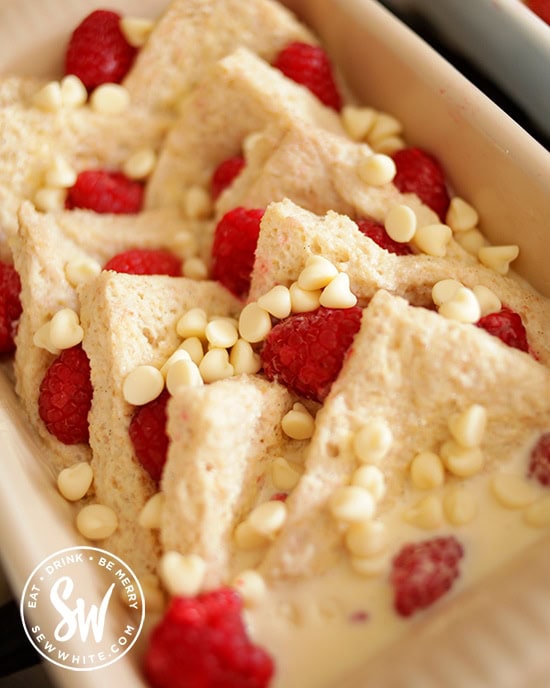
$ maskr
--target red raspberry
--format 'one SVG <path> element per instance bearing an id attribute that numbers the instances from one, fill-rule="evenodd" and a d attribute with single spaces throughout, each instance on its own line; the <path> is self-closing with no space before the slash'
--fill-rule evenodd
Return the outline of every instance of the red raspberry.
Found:
<path id="1" fill-rule="evenodd" d="M 154 481 L 158 484 L 161 478 L 163 469 L 166 462 L 169 441 L 166 429 L 167 417 L 167 405 L 170 395 L 165 389 L 159 397 L 145 405 L 138 407 L 134 413 L 129 426 L 129 435 L 132 442 L 136 458 Z"/>
<path id="2" fill-rule="evenodd" d="M 499 312 L 489 314 L 480 318 L 476 325 L 491 334 L 498 337 L 507 345 L 525 352 L 530 352 L 526 331 L 521 318 L 519 314 L 504 306 Z"/>
<path id="3" fill-rule="evenodd" d="M 21 284 L 19 276 L 12 264 L 5 263 L 0 261 L 0 353 L 12 353 L 15 349 L 14 337 L 17 329 L 17 323 L 22 311 L 20 299 Z"/>
<path id="4" fill-rule="evenodd" d="M 276 380 L 303 397 L 319 401 L 323 401 L 327 395 L 343 364 L 345 356 L 360 326 L 362 309 L 356 306 L 348 309 L 333 309 L 321 307 L 314 311 L 293 315 L 277 323 L 266 338 L 261 354 L 264 373 L 271 380 Z"/>
<path id="5" fill-rule="evenodd" d="M 120 273 L 124 273 L 140 275 L 160 275 L 164 274 L 176 277 L 181 275 L 181 260 L 168 250 L 158 249 L 132 249 L 113 256 L 104 266 L 103 270 L 112 270 Z"/>
<path id="6" fill-rule="evenodd" d="M 540 484 L 544 486 L 550 486 L 550 433 L 543 433 L 540 437 L 531 452 L 529 471 L 529 476 L 537 479 Z"/>
<path id="7" fill-rule="evenodd" d="M 245 165 L 245 159 L 241 156 L 235 156 L 225 160 L 217 167 L 212 176 L 211 181 L 211 193 L 213 200 L 217 199 L 222 192 L 226 189 L 241 172 Z"/>
<path id="8" fill-rule="evenodd" d="M 390 237 L 382 224 L 374 220 L 368 219 L 357 220 L 358 227 L 361 232 L 374 241 L 382 248 L 397 255 L 409 255 L 413 253 L 410 247 L 407 243 L 403 243 L 397 242 Z"/>
<path id="9" fill-rule="evenodd" d="M 89 442 L 88 415 L 91 405 L 93 391 L 90 376 L 90 367 L 88 358 L 82 347 L 78 345 L 62 351 L 49 367 L 40 385 L 39 398 L 39 414 L 49 432 L 61 442 L 68 445 Z"/>
<path id="10" fill-rule="evenodd" d="M 458 564 L 464 553 L 462 545 L 452 536 L 435 538 L 405 545 L 393 560 L 390 581 L 394 590 L 394 606 L 399 615 L 406 617 L 421 609 L 428 607 L 448 591 L 459 574 Z"/>
<path id="11" fill-rule="evenodd" d="M 74 186 L 69 189 L 65 205 L 67 209 L 82 208 L 92 210 L 98 213 L 132 214 L 140 212 L 143 202 L 144 187 L 142 183 L 130 179 L 122 173 L 104 170 L 88 170 L 79 173 Z"/>
<path id="12" fill-rule="evenodd" d="M 526 0 L 527 6 L 544 21 L 548 24 L 550 24 L 550 0 Z"/>
<path id="13" fill-rule="evenodd" d="M 445 173 L 437 159 L 429 153 L 418 148 L 409 147 L 399 150 L 392 155 L 396 168 L 396 173 L 393 182 L 397 189 L 403 193 L 414 193 L 444 221 L 449 206 L 450 200 L 446 186 Z"/>
<path id="14" fill-rule="evenodd" d="M 92 90 L 99 85 L 107 82 L 120 83 L 126 75 L 134 60 L 137 50 L 129 44 L 120 29 L 120 14 L 107 10 L 96 10 L 87 16 L 75 29 L 70 39 L 65 56 L 65 74 L 73 74 L 79 77 L 88 90 Z"/>
<path id="15" fill-rule="evenodd" d="M 276 57 L 273 66 L 279 69 L 284 75 L 307 88 L 325 105 L 337 111 L 341 110 L 342 100 L 334 78 L 332 65 L 326 52 L 319 46 L 298 42 L 293 42 L 286 46 Z"/>
<path id="16" fill-rule="evenodd" d="M 237 297 L 244 298 L 249 291 L 251 274 L 254 263 L 256 246 L 260 229 L 260 223 L 264 213 L 264 209 L 248 209 L 241 207 L 237 207 L 226 213 L 221 219 L 216 227 L 212 250 L 212 278 L 219 281 Z"/>
<path id="17" fill-rule="evenodd" d="M 252 643 L 248 637 L 241 616 L 241 601 L 237 592 L 229 588 L 222 588 L 193 597 L 174 597 L 161 621 L 152 631 L 144 660 L 144 673 L 149 684 L 154 688 L 267 688 L 274 669 L 272 659 L 262 648 Z"/>

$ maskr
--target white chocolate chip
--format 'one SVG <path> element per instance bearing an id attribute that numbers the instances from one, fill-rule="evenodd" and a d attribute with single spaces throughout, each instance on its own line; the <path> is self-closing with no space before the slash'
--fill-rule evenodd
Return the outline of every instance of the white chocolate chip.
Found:
<path id="1" fill-rule="evenodd" d="M 231 349 L 229 357 L 229 362 L 233 367 L 235 376 L 243 373 L 250 374 L 254 374 L 260 371 L 262 366 L 261 358 L 259 354 L 255 352 L 250 343 L 243 339 L 238 339 Z"/>
<path id="2" fill-rule="evenodd" d="M 323 289 L 319 300 L 320 305 L 327 308 L 338 308 L 343 309 L 355 306 L 357 302 L 357 298 L 352 292 L 350 286 L 350 280 L 347 273 L 341 272 L 336 275 Z"/>
<path id="3" fill-rule="evenodd" d="M 479 447 L 471 448 L 465 448 L 460 445 L 454 440 L 448 440 L 442 444 L 440 451 L 440 455 L 447 470 L 454 475 L 463 478 L 470 477 L 480 472 L 484 465 L 484 455 Z"/>
<path id="4" fill-rule="evenodd" d="M 54 112 L 59 110 L 62 105 L 62 96 L 60 83 L 57 81 L 51 81 L 44 85 L 33 97 L 32 102 L 35 107 L 48 112 Z"/>
<path id="5" fill-rule="evenodd" d="M 266 537 L 253 528 L 249 522 L 246 520 L 238 524 L 234 532 L 234 540 L 238 548 L 246 550 L 256 549 L 265 545 L 267 541 Z"/>
<path id="6" fill-rule="evenodd" d="M 442 485 L 445 479 L 445 471 L 443 463 L 438 455 L 429 451 L 424 451 L 416 454 L 410 465 L 410 474 L 413 485 L 417 488 L 423 490 L 428 490 L 436 488 Z"/>
<path id="7" fill-rule="evenodd" d="M 387 214 L 385 218 L 384 225 L 387 232 L 391 239 L 398 242 L 403 243 L 410 241 L 414 237 L 417 230 L 417 219 L 415 213 L 409 206 L 403 204 L 399 204 L 392 207 Z"/>
<path id="8" fill-rule="evenodd" d="M 446 518 L 453 525 L 457 526 L 464 525 L 473 521 L 477 514 L 477 502 L 471 493 L 465 487 L 453 487 L 446 492 L 443 497 L 443 507 Z"/>
<path id="9" fill-rule="evenodd" d="M 291 300 L 292 310 L 293 313 L 309 312 L 315 310 L 319 307 L 320 303 L 321 290 L 303 290 L 296 282 L 290 285 L 289 291 Z"/>
<path id="10" fill-rule="evenodd" d="M 393 442 L 393 436 L 390 428 L 385 420 L 380 418 L 373 418 L 360 428 L 355 434 L 352 441 L 354 453 L 356 457 L 360 462 L 377 464 L 386 456 Z"/>
<path id="11" fill-rule="evenodd" d="M 129 108 L 130 104 L 130 95 L 128 91 L 124 86 L 114 83 L 105 83 L 96 87 L 90 96 L 89 103 L 91 108 L 98 113 L 108 115 L 114 115 L 121 114 Z"/>
<path id="12" fill-rule="evenodd" d="M 77 173 L 61 155 L 56 155 L 53 160 L 51 165 L 46 172 L 45 178 L 46 186 L 56 188 L 70 188 L 75 184 L 77 177 Z"/>
<path id="13" fill-rule="evenodd" d="M 134 152 L 125 162 L 122 169 L 125 175 L 131 179 L 138 180 L 144 180 L 151 174 L 155 167 L 157 159 L 157 156 L 154 150 L 150 148 L 143 148 Z"/>
<path id="14" fill-rule="evenodd" d="M 285 434 L 292 439 L 303 440 L 311 438 L 315 428 L 315 419 L 303 405 L 299 403 L 295 403 L 292 410 L 288 411 L 283 417 L 281 423 L 282 429 Z"/>
<path id="15" fill-rule="evenodd" d="M 368 185 L 377 186 L 381 186 L 390 183 L 396 175 L 396 167 L 392 158 L 387 155 L 380 153 L 376 153 L 369 156 L 362 162 L 358 166 L 357 173 L 361 180 Z"/>
<path id="16" fill-rule="evenodd" d="M 486 239 L 479 229 L 476 228 L 459 233 L 454 236 L 455 239 L 463 249 L 472 255 L 477 256 L 480 249 L 488 244 Z"/>
<path id="17" fill-rule="evenodd" d="M 175 361 L 167 368 L 166 379 L 166 387 L 170 394 L 174 396 L 180 387 L 184 387 L 191 386 L 195 387 L 202 386 L 204 382 L 198 366 L 189 358 L 180 358 Z M 182 350 L 178 350 L 183 353 L 187 353 Z"/>
<path id="18" fill-rule="evenodd" d="M 278 500 L 272 500 L 263 503 L 254 508 L 247 518 L 247 521 L 251 528 L 264 537 L 271 539 L 278 533 L 284 524 L 287 516 L 287 509 L 285 504 Z"/>
<path id="19" fill-rule="evenodd" d="M 550 495 L 546 495 L 538 499 L 528 506 L 523 513 L 525 522 L 531 527 L 542 528 L 550 526 Z"/>
<path id="20" fill-rule="evenodd" d="M 232 586 L 238 590 L 243 600 L 245 607 L 254 607 L 262 600 L 266 593 L 267 587 L 263 576 L 255 570 L 251 569 L 242 571 L 233 581 Z"/>
<path id="21" fill-rule="evenodd" d="M 34 199 L 34 203 L 37 209 L 42 212 L 50 212 L 63 209 L 67 194 L 65 189 L 61 188 L 56 188 L 44 187 L 37 190 Z"/>
<path id="22" fill-rule="evenodd" d="M 398 136 L 402 133 L 403 127 L 400 121 L 392 115 L 382 112 L 378 112 L 374 122 L 368 134 L 368 142 L 374 144 L 389 137 Z"/>
<path id="23" fill-rule="evenodd" d="M 33 338 L 33 344 L 38 347 L 46 350 L 55 355 L 57 355 L 60 353 L 60 349 L 53 346 L 50 337 L 50 321 L 47 321 L 34 333 Z"/>
<path id="24" fill-rule="evenodd" d="M 361 107 L 350 105 L 345 105 L 342 109 L 341 114 L 342 122 L 346 131 L 351 138 L 356 141 L 365 141 L 369 132 L 375 121 L 377 114 L 374 109 L 366 107 Z"/>
<path id="25" fill-rule="evenodd" d="M 272 481 L 275 487 L 280 490 L 289 491 L 293 489 L 297 484 L 303 472 L 302 467 L 295 463 L 289 461 L 282 457 L 278 457 L 271 463 L 271 475 Z"/>
<path id="26" fill-rule="evenodd" d="M 431 293 L 433 302 L 438 306 L 439 306 L 453 298 L 457 292 L 459 288 L 463 286 L 460 282 L 451 278 L 444 279 L 437 282 L 433 285 Z"/>
<path id="27" fill-rule="evenodd" d="M 351 557 L 350 561 L 351 565 L 355 572 L 364 577 L 370 577 L 379 576 L 387 570 L 388 566 L 388 557 L 386 553 L 382 553 L 377 556 L 367 557 Z"/>
<path id="28" fill-rule="evenodd" d="M 462 446 L 466 448 L 473 448 L 480 445 L 484 435 L 487 423 L 487 411 L 485 407 L 479 404 L 472 404 L 461 413 L 453 414 L 448 421 L 448 427 L 454 439 Z"/>
<path id="29" fill-rule="evenodd" d="M 182 272 L 185 277 L 196 280 L 205 280 L 208 276 L 208 268 L 204 261 L 198 257 L 193 256 L 186 259 L 184 263 Z"/>
<path id="30" fill-rule="evenodd" d="M 300 274 L 297 281 L 299 287 L 304 290 L 313 291 L 325 287 L 338 273 L 338 269 L 327 259 L 320 255 L 312 255 L 308 257 L 305 265 Z"/>
<path id="31" fill-rule="evenodd" d="M 265 339 L 269 333 L 272 326 L 270 314 L 255 302 L 251 302 L 244 307 L 240 314 L 238 324 L 239 335 L 245 340 L 251 343 L 256 343 Z"/>
<path id="32" fill-rule="evenodd" d="M 519 247 L 516 245 L 505 245 L 501 246 L 485 246 L 480 248 L 478 252 L 478 258 L 481 263 L 487 267 L 492 269 L 499 274 L 504 275 L 508 273 L 511 262 L 517 258 L 519 254 Z"/>
<path id="33" fill-rule="evenodd" d="M 381 470 L 376 465 L 364 465 L 356 469 L 352 475 L 351 484 L 366 489 L 371 495 L 375 502 L 379 502 L 384 496 L 386 491 L 385 477 Z"/>
<path id="34" fill-rule="evenodd" d="M 375 152 L 387 155 L 391 155 L 400 150 L 406 147 L 406 143 L 402 137 L 398 136 L 388 136 L 386 137 L 371 143 L 372 148 Z"/>
<path id="35" fill-rule="evenodd" d="M 205 336 L 210 346 L 222 348 L 230 348 L 238 341 L 238 334 L 237 327 L 230 321 L 222 319 L 214 319 L 209 322 L 205 329 Z"/>
<path id="36" fill-rule="evenodd" d="M 150 497 L 141 510 L 138 517 L 138 523 L 141 527 L 149 529 L 157 529 L 161 527 L 162 521 L 162 513 L 163 511 L 165 498 L 163 492 L 157 492 L 151 497 Z"/>
<path id="37" fill-rule="evenodd" d="M 152 20 L 145 18 L 125 16 L 121 18 L 119 23 L 120 29 L 128 43 L 135 48 L 140 48 L 146 43 L 155 25 Z"/>
<path id="38" fill-rule="evenodd" d="M 349 485 L 336 488 L 329 501 L 329 508 L 333 518 L 349 523 L 367 521 L 373 517 L 376 509 L 376 504 L 374 499 L 370 492 L 360 486 Z"/>
<path id="39" fill-rule="evenodd" d="M 50 342 L 53 347 L 61 350 L 70 348 L 82 342 L 83 336 L 83 330 L 80 324 L 78 314 L 73 310 L 69 308 L 65 308 L 56 312 L 50 321 L 49 332 L 49 338 Z"/>
<path id="40" fill-rule="evenodd" d="M 419 528 L 427 530 L 431 530 L 439 528 L 443 523 L 443 509 L 441 499 L 434 494 L 430 494 L 420 500 L 414 505 L 406 510 L 403 515 L 404 520 L 413 525 Z"/>
<path id="41" fill-rule="evenodd" d="M 188 337 L 182 342 L 179 348 L 187 352 L 193 362 L 197 365 L 199 365 L 204 355 L 203 345 L 200 338 L 196 336 Z"/>
<path id="42" fill-rule="evenodd" d="M 68 74 L 61 79 L 60 86 L 62 106 L 66 107 L 75 108 L 82 106 L 86 103 L 88 96 L 87 90 L 80 78 L 72 74 Z"/>
<path id="43" fill-rule="evenodd" d="M 185 216 L 190 219 L 204 219 L 209 217 L 212 213 L 212 197 L 208 190 L 200 186 L 194 185 L 189 188 L 185 193 L 184 206 Z"/>
<path id="44" fill-rule="evenodd" d="M 501 302 L 497 295 L 490 289 L 482 285 L 477 285 L 473 287 L 473 291 L 479 303 L 480 307 L 481 317 L 493 313 L 501 311 L 502 306 Z"/>
<path id="45" fill-rule="evenodd" d="M 446 255 L 447 247 L 452 237 L 452 231 L 449 226 L 441 223 L 436 223 L 419 227 L 414 235 L 414 242 L 418 249 L 428 255 L 436 257 L 443 257 Z"/>
<path id="46" fill-rule="evenodd" d="M 179 348 L 174 351 L 161 367 L 160 371 L 165 380 L 170 366 L 180 360 L 186 360 L 190 361 L 191 358 L 188 352 L 181 348 Z"/>
<path id="47" fill-rule="evenodd" d="M 229 361 L 229 354 L 226 349 L 218 348 L 211 348 L 204 356 L 199 364 L 199 368 L 200 374 L 205 383 L 209 383 L 230 377 L 234 375 L 234 370 Z"/>
<path id="48" fill-rule="evenodd" d="M 457 289 L 452 298 L 441 304 L 438 311 L 442 316 L 448 319 L 464 323 L 474 323 L 479 320 L 481 313 L 480 305 L 473 291 L 466 287 L 462 286 Z"/>
<path id="49" fill-rule="evenodd" d="M 96 261 L 89 257 L 83 257 L 81 258 L 75 258 L 69 261 L 65 265 L 65 276 L 68 282 L 74 287 L 86 283 L 98 275 L 101 271 L 101 265 Z"/>
<path id="50" fill-rule="evenodd" d="M 77 515 L 76 520 L 76 526 L 79 532 L 85 537 L 91 540 L 98 540 L 106 538 L 113 534 L 116 530 L 118 526 L 118 519 L 116 514 L 110 507 L 100 504 L 90 504 L 82 508 Z"/>
<path id="51" fill-rule="evenodd" d="M 94 476 L 92 466 L 87 462 L 78 462 L 62 470 L 57 477 L 57 487 L 62 496 L 69 501 L 77 501 L 85 496 L 91 486 Z"/>
<path id="52" fill-rule="evenodd" d="M 203 559 L 199 556 L 195 554 L 190 554 L 184 555 L 176 551 L 168 551 L 163 554 L 159 562 L 159 574 L 162 582 L 165 588 L 170 595 L 175 596 L 179 595 L 186 596 L 193 596 L 199 593 L 202 587 L 206 570 L 206 565 Z"/>
<path id="53" fill-rule="evenodd" d="M 474 207 L 458 196 L 456 196 L 451 199 L 445 220 L 454 232 L 462 232 L 473 229 L 477 226 L 479 219 L 478 214 Z"/>
<path id="54" fill-rule="evenodd" d="M 155 399 L 160 395 L 164 388 L 164 378 L 159 369 L 151 365 L 139 365 L 127 375 L 124 381 L 122 390 L 124 399 L 129 403 L 133 405 L 140 406 L 146 404 Z"/>
<path id="55" fill-rule="evenodd" d="M 196 307 L 189 310 L 181 316 L 176 325 L 176 331 L 179 336 L 183 338 L 198 337 L 202 339 L 205 338 L 205 332 L 208 321 L 205 311 L 201 308 Z"/>
<path id="56" fill-rule="evenodd" d="M 499 503 L 503 506 L 510 509 L 518 509 L 526 507 L 535 501 L 538 495 L 535 485 L 522 476 L 510 474 L 496 474 L 491 481 L 491 491 Z"/>
<path id="57" fill-rule="evenodd" d="M 276 285 L 265 294 L 258 298 L 258 305 L 276 318 L 283 319 L 290 315 L 292 308 L 290 293 L 289 289 L 283 285 Z"/>
<path id="58" fill-rule="evenodd" d="M 345 535 L 345 541 L 347 548 L 354 557 L 370 557 L 378 555 L 386 549 L 387 545 L 387 533 L 384 524 L 378 521 L 366 521 L 364 522 L 352 523 L 349 527 Z"/>

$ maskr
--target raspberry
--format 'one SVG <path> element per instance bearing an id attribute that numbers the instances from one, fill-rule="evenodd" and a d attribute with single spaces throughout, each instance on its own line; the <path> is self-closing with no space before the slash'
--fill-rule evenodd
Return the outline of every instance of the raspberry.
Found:
<path id="1" fill-rule="evenodd" d="M 458 564 L 464 553 L 462 545 L 452 536 L 435 538 L 405 545 L 393 559 L 390 580 L 394 590 L 394 606 L 399 615 L 406 617 L 421 609 L 428 607 L 448 591 L 459 574 Z"/>
<path id="2" fill-rule="evenodd" d="M 19 276 L 14 267 L 11 265 L 0 261 L 0 353 L 10 353 L 14 351 L 15 347 L 14 337 L 17 329 L 17 323 L 22 311 L 20 299 L 21 284 Z"/>
<path id="3" fill-rule="evenodd" d="M 370 238 L 382 248 L 397 255 L 408 255 L 413 254 L 409 244 L 397 242 L 390 237 L 382 224 L 374 220 L 368 219 L 357 220 L 358 229 L 365 235 Z"/>
<path id="4" fill-rule="evenodd" d="M 264 213 L 264 209 L 248 209 L 241 207 L 237 207 L 226 213 L 218 223 L 215 232 L 212 250 L 212 278 L 219 281 L 237 297 L 244 298 L 249 291 L 251 274 L 254 263 L 255 253 L 260 227 L 260 223 Z"/>
<path id="5" fill-rule="evenodd" d="M 93 391 L 90 376 L 90 367 L 88 358 L 82 347 L 78 345 L 62 351 L 49 367 L 40 385 L 39 398 L 39 414 L 49 432 L 61 442 L 68 445 L 88 442 L 89 437 L 88 422 L 88 413 L 90 409 Z"/>
<path id="6" fill-rule="evenodd" d="M 484 316 L 475 324 L 489 333 L 500 338 L 507 345 L 525 352 L 530 352 L 526 331 L 521 318 L 519 314 L 504 306 L 500 311 Z"/>
<path id="7" fill-rule="evenodd" d="M 293 42 L 282 49 L 273 62 L 273 66 L 279 69 L 284 75 L 307 88 L 325 105 L 337 111 L 341 111 L 342 99 L 334 79 L 332 66 L 327 54 L 321 47 L 299 42 Z"/>
<path id="8" fill-rule="evenodd" d="M 237 592 L 229 588 L 221 588 L 195 597 L 174 597 L 161 621 L 152 631 L 144 659 L 144 672 L 148 682 L 154 688 L 266 688 L 274 671 L 273 660 L 262 648 L 253 644 L 248 637 L 241 616 L 241 601 Z"/>
<path id="9" fill-rule="evenodd" d="M 142 183 L 130 179 L 122 173 L 104 170 L 88 170 L 79 173 L 74 186 L 69 189 L 65 205 L 67 209 L 82 208 L 92 210 L 98 213 L 104 213 L 127 214 L 138 213 L 141 209 L 143 201 L 144 188 Z"/>
<path id="10" fill-rule="evenodd" d="M 526 3 L 530 10 L 536 14 L 544 21 L 548 24 L 550 24 L 550 0 L 527 0 Z"/>
<path id="11" fill-rule="evenodd" d="M 211 181 L 211 195 L 214 200 L 218 198 L 221 193 L 225 190 L 239 174 L 245 165 L 245 159 L 241 156 L 235 156 L 225 160 L 217 167 L 212 176 Z"/>
<path id="12" fill-rule="evenodd" d="M 265 375 L 271 380 L 276 380 L 301 396 L 319 401 L 323 401 L 327 395 L 343 364 L 345 356 L 360 326 L 362 309 L 356 306 L 348 309 L 333 309 L 321 307 L 314 311 L 292 315 L 276 324 L 267 337 L 261 352 L 261 357 Z"/>
<path id="13" fill-rule="evenodd" d="M 92 90 L 99 85 L 107 82 L 120 83 L 129 70 L 134 60 L 137 50 L 127 42 L 120 28 L 120 15 L 115 12 L 106 10 L 96 10 L 87 16 L 75 29 L 69 41 L 65 57 L 65 74 L 73 74 L 79 77 L 88 90 Z"/>
<path id="14" fill-rule="evenodd" d="M 440 164 L 434 156 L 418 148 L 409 147 L 399 150 L 392 156 L 396 166 L 396 173 L 393 182 L 401 193 L 415 193 L 420 199 L 424 203 L 437 213 L 440 219 L 444 222 L 450 201 L 446 186 L 445 174 Z"/>
<path id="15" fill-rule="evenodd" d="M 104 266 L 103 270 L 112 270 L 120 273 L 124 273 L 140 275 L 159 275 L 163 274 L 177 277 L 181 275 L 181 260 L 169 251 L 161 249 L 132 249 L 113 256 Z"/>
<path id="16" fill-rule="evenodd" d="M 166 460 L 169 441 L 166 429 L 167 417 L 167 405 L 170 394 L 165 390 L 156 399 L 136 409 L 131 420 L 129 428 L 129 435 L 132 442 L 136 457 L 141 465 L 155 482 L 159 483 Z"/>
<path id="17" fill-rule="evenodd" d="M 550 486 L 550 432 L 542 434 L 531 452 L 529 471 L 529 476 L 535 478 L 542 486 Z"/>

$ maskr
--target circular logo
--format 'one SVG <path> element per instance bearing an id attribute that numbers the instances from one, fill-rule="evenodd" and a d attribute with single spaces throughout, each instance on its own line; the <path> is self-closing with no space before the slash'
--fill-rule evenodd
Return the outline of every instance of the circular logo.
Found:
<path id="1" fill-rule="evenodd" d="M 110 552 L 93 547 L 79 546 L 61 550 L 49 556 L 36 567 L 27 580 L 21 599 L 20 610 L 24 628 L 29 640 L 42 657 L 58 666 L 75 671 L 88 671 L 109 665 L 122 658 L 133 646 L 142 629 L 145 613 L 144 595 L 139 580 L 128 565 Z"/>

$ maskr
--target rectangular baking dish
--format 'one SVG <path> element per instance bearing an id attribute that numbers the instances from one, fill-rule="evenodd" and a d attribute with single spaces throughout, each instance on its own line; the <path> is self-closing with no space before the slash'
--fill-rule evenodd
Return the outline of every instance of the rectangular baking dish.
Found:
<path id="1" fill-rule="evenodd" d="M 550 252 L 550 154 L 444 60 L 375 0 L 289 0 L 288 5 L 317 31 L 361 102 L 396 115 L 404 123 L 406 141 L 429 150 L 441 159 L 456 193 L 468 199 L 479 211 L 484 232 L 494 243 L 517 243 L 522 248 L 516 269 L 550 297 L 550 277 L 545 266 Z M 414 631 L 341 683 L 338 688 L 357 686 L 475 688 L 546 688 L 550 667 L 547 645 L 550 628 L 550 539 L 546 539 L 491 577 L 414 626 Z M 53 552 L 82 543 L 72 526 L 70 507 L 57 493 L 53 479 L 40 462 L 40 445 L 27 427 L 12 390 L 9 365 L 4 362 L 0 379 L 0 441 L 4 470 L 0 486 L 0 536 L 2 561 L 17 599 L 32 568 Z M 70 31 L 85 14 L 98 6 L 95 2 L 76 0 L 1 0 L 0 5 L 0 72 L 56 75 L 63 46 Z M 45 663 L 56 685 L 64 688 L 121 685 L 144 686 L 135 664 L 136 652 L 100 671 L 74 673 Z M 165 0 L 115 0 L 107 5 L 135 16 L 156 16 L 166 4 Z"/>

